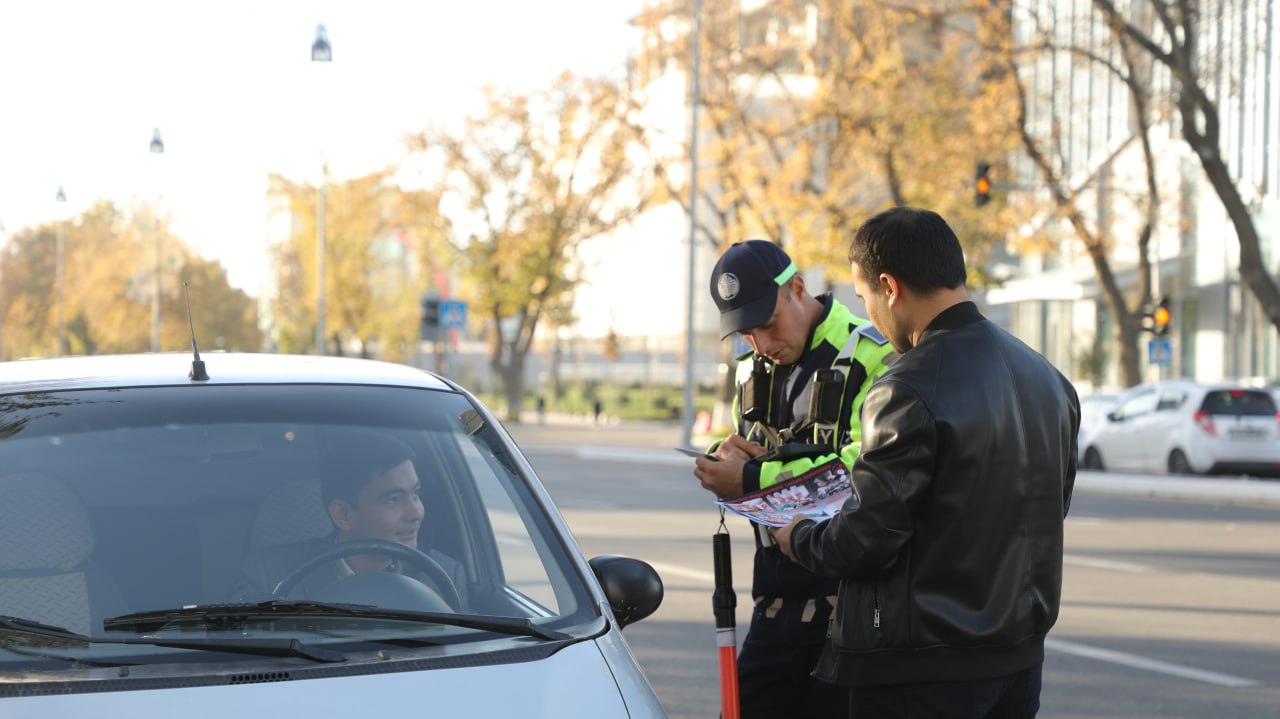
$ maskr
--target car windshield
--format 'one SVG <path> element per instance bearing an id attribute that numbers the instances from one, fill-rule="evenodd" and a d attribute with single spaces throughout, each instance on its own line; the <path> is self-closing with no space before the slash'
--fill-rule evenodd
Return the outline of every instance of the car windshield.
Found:
<path id="1" fill-rule="evenodd" d="M 0 396 L 0 614 L 100 639 L 74 650 L 79 658 L 109 651 L 114 657 L 171 653 L 176 650 L 120 642 L 168 636 L 223 641 L 286 638 L 333 647 L 356 641 L 423 639 L 435 646 L 555 638 L 599 617 L 580 575 L 524 473 L 528 470 L 507 437 L 462 394 L 438 390 L 317 384 L 130 388 Z M 0 636 L 0 670 L 35 661 L 26 647 L 31 639 L 13 639 L 16 623 L 9 621 Z"/>

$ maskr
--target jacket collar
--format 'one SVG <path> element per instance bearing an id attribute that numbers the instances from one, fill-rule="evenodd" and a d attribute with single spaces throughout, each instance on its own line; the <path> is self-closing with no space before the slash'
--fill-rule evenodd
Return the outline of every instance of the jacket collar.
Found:
<path id="1" fill-rule="evenodd" d="M 921 337 L 921 342 L 935 334 L 952 330 L 984 319 L 973 301 L 965 301 L 956 304 L 942 311 L 929 323 Z"/>

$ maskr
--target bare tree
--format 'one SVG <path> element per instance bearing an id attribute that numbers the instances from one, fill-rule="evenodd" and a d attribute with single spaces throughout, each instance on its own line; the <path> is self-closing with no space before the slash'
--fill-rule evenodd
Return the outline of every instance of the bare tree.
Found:
<path id="1" fill-rule="evenodd" d="M 1248 208 L 1222 154 L 1218 108 L 1206 89 L 1200 70 L 1202 60 L 1199 41 L 1203 25 L 1199 3 L 1188 0 L 1144 0 L 1138 9 L 1151 11 L 1150 22 L 1142 24 L 1131 21 L 1114 0 L 1093 0 L 1093 4 L 1116 33 L 1124 35 L 1153 60 L 1168 69 L 1175 83 L 1176 104 L 1180 117 L 1180 129 L 1183 138 L 1198 157 L 1208 179 L 1222 203 L 1240 242 L 1240 275 L 1275 328 L 1280 329 L 1280 290 L 1268 272 L 1262 258 L 1259 235 Z"/>

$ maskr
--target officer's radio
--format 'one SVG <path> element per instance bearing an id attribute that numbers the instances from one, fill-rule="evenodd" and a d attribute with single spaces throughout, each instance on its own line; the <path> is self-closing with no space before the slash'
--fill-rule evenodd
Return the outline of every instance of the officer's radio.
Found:
<path id="1" fill-rule="evenodd" d="M 840 403 L 845 381 L 843 374 L 835 369 L 817 369 L 813 378 L 808 410 L 806 419 L 808 424 L 821 425 L 834 425 L 839 419 Z"/>
<path id="2" fill-rule="evenodd" d="M 738 403 L 741 417 L 748 422 L 768 422 L 773 367 L 771 363 L 758 356 L 753 359 L 752 371 L 747 381 L 738 386 Z"/>

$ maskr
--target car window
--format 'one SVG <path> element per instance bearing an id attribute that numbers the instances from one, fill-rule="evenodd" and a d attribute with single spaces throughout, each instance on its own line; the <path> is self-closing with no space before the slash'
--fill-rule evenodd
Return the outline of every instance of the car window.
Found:
<path id="1" fill-rule="evenodd" d="M 1158 395 L 1154 389 L 1146 389 L 1124 400 L 1115 411 L 1116 416 L 1121 419 L 1128 419 L 1152 412 L 1157 408 Z"/>
<path id="2" fill-rule="evenodd" d="M 27 618 L 98 637 L 108 633 L 104 620 L 125 614 L 278 598 L 334 601 L 374 607 L 473 614 L 572 627 L 599 617 L 580 573 L 518 464 L 501 457 L 517 450 L 461 394 L 403 387 L 317 386 L 170 387 L 0 396 L 0 524 L 0 614 Z M 422 625 L 351 622 L 338 627 L 312 621 L 221 626 L 240 635 L 296 635 L 308 641 L 349 641 L 355 636 L 426 632 Z M 360 568 L 377 554 L 329 558 L 293 581 L 289 576 L 312 559 L 341 545 L 334 538 L 349 530 L 394 546 L 381 571 L 366 573 Z M 364 483 L 345 509 L 333 509 L 342 478 L 391 451 L 391 469 L 373 472 L 383 484 Z M 469 628 L 432 626 L 432 640 L 464 644 L 494 637 Z M 399 545 L 410 545 L 428 557 L 423 561 Z M 0 652 L 0 663 L 24 659 Z M 33 581 L 3 583 L 18 574 Z M 422 595 L 436 604 L 416 604 Z M 136 647 L 141 655 L 158 649 Z"/>
<path id="3" fill-rule="evenodd" d="M 1155 411 L 1171 411 L 1176 409 L 1182 405 L 1186 398 L 1186 392 L 1181 390 L 1163 390 L 1160 394 L 1157 406 Z"/>
<path id="4" fill-rule="evenodd" d="M 1268 393 L 1258 390 L 1232 389 L 1211 390 L 1204 399 L 1201 405 L 1201 410 L 1213 415 L 1274 416 L 1277 412 L 1276 404 Z"/>

